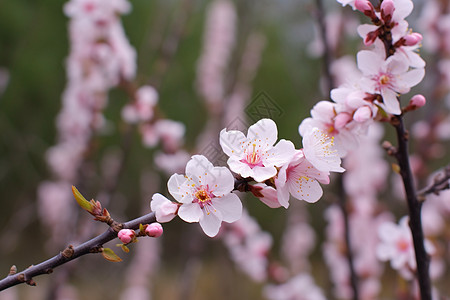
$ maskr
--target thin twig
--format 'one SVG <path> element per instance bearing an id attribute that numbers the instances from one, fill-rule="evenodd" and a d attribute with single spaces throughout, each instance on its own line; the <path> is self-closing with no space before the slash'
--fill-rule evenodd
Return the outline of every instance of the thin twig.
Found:
<path id="1" fill-rule="evenodd" d="M 426 198 L 427 195 L 432 194 L 439 195 L 440 192 L 447 189 L 450 189 L 450 165 L 448 165 L 444 168 L 443 172 L 438 173 L 433 179 L 432 183 L 426 187 L 418 191 L 418 199 L 420 202 L 424 202 Z"/>
<path id="2" fill-rule="evenodd" d="M 6 277 L 0 281 L 0 291 L 19 284 L 24 283 L 31 285 L 36 285 L 32 278 L 44 274 L 49 274 L 53 272 L 53 269 L 77 258 L 90 253 L 98 253 L 104 244 L 116 238 L 117 238 L 117 233 L 110 227 L 102 234 L 76 247 L 70 245 L 64 250 L 57 255 L 37 265 L 34 265 L 19 273 L 12 272 Z M 139 228 L 139 224 L 148 224 L 156 221 L 155 214 L 156 213 L 152 212 L 148 214 L 122 224 L 124 228 L 135 230 Z"/>

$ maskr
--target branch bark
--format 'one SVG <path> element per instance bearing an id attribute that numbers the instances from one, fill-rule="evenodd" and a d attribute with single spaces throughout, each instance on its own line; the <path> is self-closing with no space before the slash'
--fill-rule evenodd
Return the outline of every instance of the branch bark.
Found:
<path id="1" fill-rule="evenodd" d="M 35 285 L 33 278 L 40 275 L 53 273 L 53 269 L 77 258 L 90 253 L 98 253 L 104 244 L 116 238 L 117 238 L 117 232 L 110 227 L 102 234 L 76 247 L 69 245 L 66 249 L 55 256 L 37 265 L 34 265 L 19 273 L 9 275 L 0 281 L 0 291 L 22 283 L 26 283 L 30 285 Z M 148 214 L 122 224 L 123 228 L 135 230 L 139 228 L 139 224 L 148 224 L 156 221 L 155 213 L 152 212 Z"/>
<path id="2" fill-rule="evenodd" d="M 398 149 L 395 155 L 396 158 L 400 167 L 400 174 L 403 180 L 409 212 L 409 224 L 412 234 L 415 252 L 417 267 L 417 274 L 421 297 L 422 300 L 431 300 L 431 282 L 429 274 L 429 270 L 430 258 L 425 250 L 424 241 L 424 235 L 422 227 L 421 212 L 422 204 L 418 199 L 416 190 L 414 185 L 414 181 L 409 161 L 408 146 L 408 134 L 404 127 L 402 115 L 393 117 L 392 123 L 396 130 L 398 145 Z"/>

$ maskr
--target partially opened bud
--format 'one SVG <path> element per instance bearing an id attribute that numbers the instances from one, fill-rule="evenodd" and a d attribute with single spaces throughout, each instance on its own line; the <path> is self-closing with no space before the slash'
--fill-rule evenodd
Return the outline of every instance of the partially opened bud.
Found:
<path id="1" fill-rule="evenodd" d="M 131 242 L 135 236 L 136 235 L 134 231 L 135 230 L 127 229 L 123 229 L 118 232 L 118 238 L 125 244 L 127 244 Z"/>
<path id="2" fill-rule="evenodd" d="M 393 13 L 395 9 L 395 6 L 393 1 L 391 0 L 384 0 L 381 4 L 381 15 L 385 22 L 390 22 L 392 18 Z"/>
<path id="3" fill-rule="evenodd" d="M 150 224 L 146 227 L 145 232 L 148 236 L 158 238 L 156 237 L 160 237 L 163 233 L 163 228 L 161 224 L 156 222 Z"/>
<path id="4" fill-rule="evenodd" d="M 371 119 L 372 115 L 372 111 L 368 106 L 364 106 L 359 108 L 354 112 L 353 119 L 357 122 L 361 123 Z"/>
<path id="5" fill-rule="evenodd" d="M 407 46 L 414 46 L 421 42 L 423 38 L 421 34 L 419 33 L 412 33 L 403 37 L 404 41 L 404 45 Z"/>
<path id="6" fill-rule="evenodd" d="M 367 16 L 372 17 L 370 18 L 376 17 L 373 6 L 370 2 L 369 0 L 355 0 L 355 8 L 360 11 L 364 13 Z"/>
<path id="7" fill-rule="evenodd" d="M 346 113 L 339 113 L 335 118 L 334 123 L 334 127 L 339 130 L 340 129 L 341 129 L 352 120 L 352 116 L 350 114 Z"/>

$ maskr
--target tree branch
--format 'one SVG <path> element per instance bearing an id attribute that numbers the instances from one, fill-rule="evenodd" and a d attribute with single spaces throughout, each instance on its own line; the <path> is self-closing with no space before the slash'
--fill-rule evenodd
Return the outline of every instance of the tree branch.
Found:
<path id="1" fill-rule="evenodd" d="M 424 235 L 422 227 L 421 212 L 422 204 L 418 199 L 414 185 L 414 181 L 409 161 L 408 146 L 408 134 L 404 128 L 403 119 L 401 115 L 397 116 L 394 116 L 391 122 L 396 129 L 398 145 L 398 149 L 395 155 L 396 158 L 400 167 L 400 174 L 403 180 L 409 212 L 409 225 L 411 230 L 415 252 L 417 267 L 417 275 L 420 289 L 421 299 L 424 300 L 431 300 L 431 282 L 429 274 L 429 269 L 430 259 L 425 249 L 424 242 Z"/>
<path id="2" fill-rule="evenodd" d="M 450 164 L 445 167 L 444 166 L 444 170 L 436 175 L 435 176 L 432 183 L 426 187 L 418 191 L 418 199 L 420 202 L 424 202 L 428 194 L 434 194 L 439 195 L 439 192 L 446 189 L 450 189 Z"/>
<path id="3" fill-rule="evenodd" d="M 86 254 L 101 252 L 102 246 L 106 243 L 116 238 L 117 238 L 117 233 L 110 227 L 102 234 L 76 247 L 69 245 L 66 249 L 55 256 L 37 265 L 32 266 L 19 273 L 15 273 L 12 267 L 12 272 L 6 277 L 0 281 L 0 291 L 21 283 L 26 283 L 30 285 L 36 285 L 32 278 L 44 274 L 49 274 L 53 272 L 53 269 Z M 152 212 L 148 214 L 122 224 L 123 228 L 135 230 L 139 228 L 139 224 L 148 224 L 156 221 L 155 213 Z"/>

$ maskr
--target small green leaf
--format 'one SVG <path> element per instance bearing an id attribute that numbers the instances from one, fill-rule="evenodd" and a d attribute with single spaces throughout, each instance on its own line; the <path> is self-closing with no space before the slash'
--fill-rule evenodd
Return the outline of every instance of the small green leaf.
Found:
<path id="1" fill-rule="evenodd" d="M 122 244 L 121 246 L 122 250 L 126 253 L 129 253 L 130 250 L 129 249 L 126 245 Z"/>
<path id="2" fill-rule="evenodd" d="M 139 224 L 139 230 L 142 234 L 145 230 L 145 229 L 143 225 L 141 224 Z"/>
<path id="3" fill-rule="evenodd" d="M 102 256 L 107 260 L 113 262 L 120 262 L 123 260 L 118 256 L 116 255 L 112 249 L 108 248 L 103 248 L 102 252 Z"/>
<path id="4" fill-rule="evenodd" d="M 82 194 L 77 190 L 75 186 L 72 186 L 72 191 L 75 198 L 80 207 L 85 210 L 91 213 L 93 210 L 94 206 L 90 202 L 86 200 Z"/>

